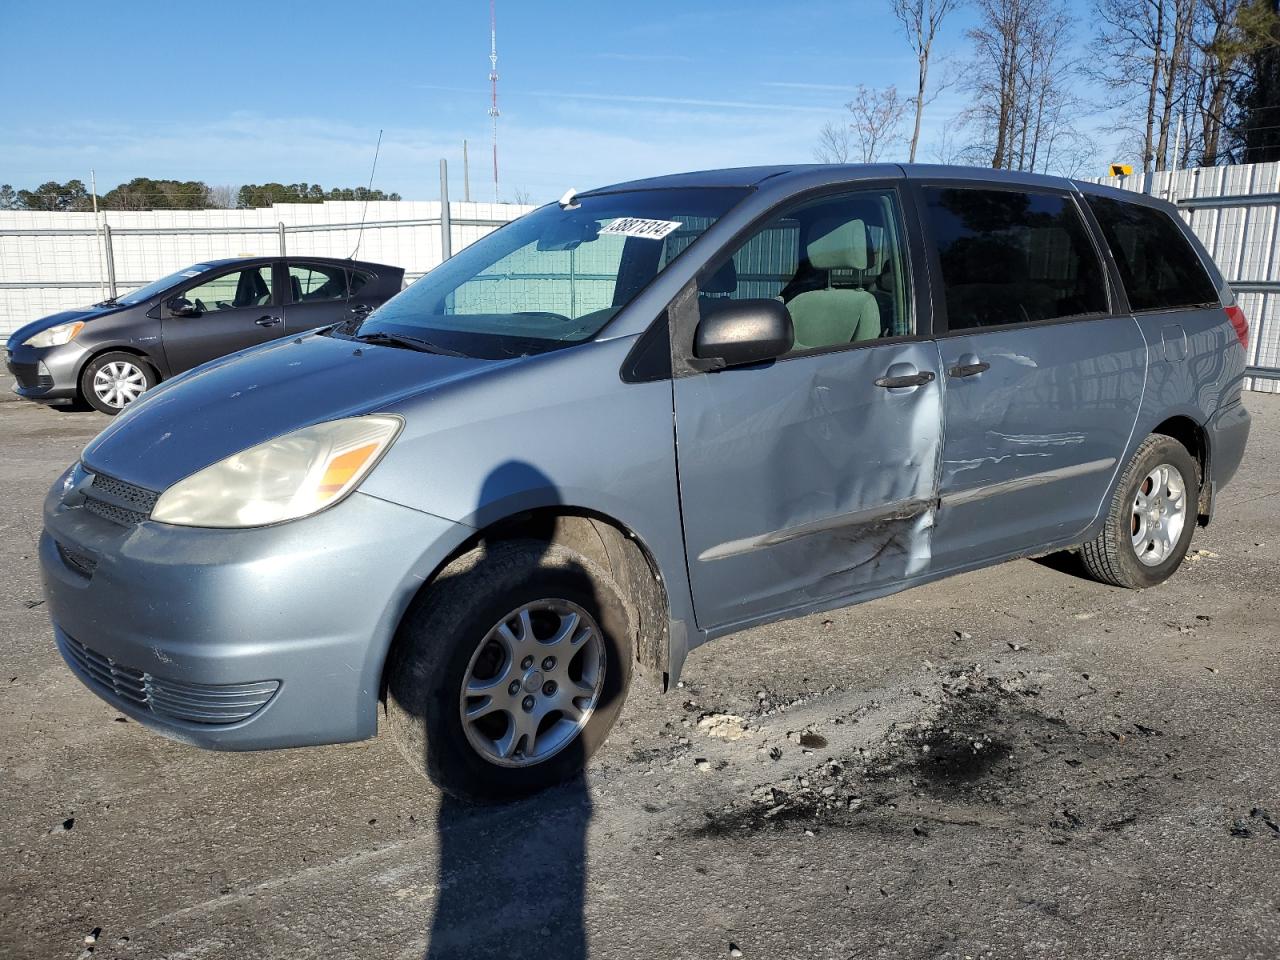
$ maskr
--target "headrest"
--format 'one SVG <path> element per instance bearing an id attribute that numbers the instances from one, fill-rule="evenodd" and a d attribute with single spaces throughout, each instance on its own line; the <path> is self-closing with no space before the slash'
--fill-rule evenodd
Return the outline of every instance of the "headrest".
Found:
<path id="1" fill-rule="evenodd" d="M 861 270 L 867 268 L 867 253 L 866 230 L 862 220 L 852 220 L 837 225 L 832 228 L 819 227 L 814 238 L 807 244 L 807 253 L 810 264 L 817 269 L 853 268 Z"/>
<path id="2" fill-rule="evenodd" d="M 737 288 L 737 278 L 735 265 L 731 257 L 712 275 L 703 280 L 700 285 L 700 292 L 715 294 L 733 294 Z"/>

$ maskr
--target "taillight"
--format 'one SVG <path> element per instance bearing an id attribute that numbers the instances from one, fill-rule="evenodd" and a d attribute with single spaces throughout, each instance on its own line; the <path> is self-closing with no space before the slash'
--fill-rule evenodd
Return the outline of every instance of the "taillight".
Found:
<path id="1" fill-rule="evenodd" d="M 1227 306 L 1225 312 L 1242 346 L 1247 350 L 1248 346 L 1249 329 L 1247 320 L 1243 311 L 1239 306 Z"/>

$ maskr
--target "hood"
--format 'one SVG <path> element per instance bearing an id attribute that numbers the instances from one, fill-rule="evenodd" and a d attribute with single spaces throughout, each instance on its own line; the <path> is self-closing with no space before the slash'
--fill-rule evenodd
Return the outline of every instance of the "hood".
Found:
<path id="1" fill-rule="evenodd" d="M 7 338 L 10 347 L 19 345 L 35 334 L 57 325 L 79 320 L 84 321 L 130 309 L 127 305 L 114 304 L 109 306 L 94 306 L 63 311 L 38 319 L 19 328 Z"/>
<path id="2" fill-rule="evenodd" d="M 201 366 L 151 391 L 130 406 L 84 450 L 83 460 L 88 468 L 158 492 L 201 469 L 259 443 L 319 422 L 375 412 L 393 403 L 451 381 L 519 361 L 493 361 L 451 357 L 312 334 L 300 338 L 281 340 Z"/>

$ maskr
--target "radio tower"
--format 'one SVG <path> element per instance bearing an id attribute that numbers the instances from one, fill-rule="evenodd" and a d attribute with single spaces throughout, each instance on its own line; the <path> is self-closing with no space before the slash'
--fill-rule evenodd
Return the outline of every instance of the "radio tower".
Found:
<path id="1" fill-rule="evenodd" d="M 489 76 L 491 87 L 491 103 L 488 112 L 492 125 L 493 183 L 495 203 L 499 201 L 498 142 L 498 121 L 499 113 L 497 95 L 497 83 L 498 79 L 497 64 L 496 31 L 496 0 L 490 0 L 491 24 L 491 49 L 490 56 L 491 70 Z"/>

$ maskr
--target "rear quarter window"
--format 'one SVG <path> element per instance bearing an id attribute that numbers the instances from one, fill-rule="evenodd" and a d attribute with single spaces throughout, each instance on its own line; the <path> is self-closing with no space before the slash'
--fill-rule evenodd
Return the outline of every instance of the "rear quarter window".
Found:
<path id="1" fill-rule="evenodd" d="M 1088 197 L 1088 203 L 1100 226 L 1118 267 L 1132 311 L 1168 310 L 1219 303 L 1218 293 L 1198 255 L 1185 235 L 1169 214 L 1151 207 L 1103 197 Z"/>

